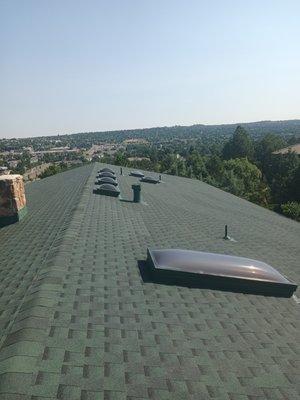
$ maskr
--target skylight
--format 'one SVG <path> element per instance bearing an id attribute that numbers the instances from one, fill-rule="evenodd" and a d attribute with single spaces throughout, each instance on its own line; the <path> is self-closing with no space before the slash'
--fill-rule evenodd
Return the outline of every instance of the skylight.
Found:
<path id="1" fill-rule="evenodd" d="M 297 289 L 297 285 L 291 282 L 271 266 L 261 261 L 241 257 L 219 254 L 177 249 L 157 249 L 153 250 L 147 249 L 147 259 L 148 265 L 156 278 L 163 278 L 167 283 L 184 284 L 190 286 L 205 287 L 243 292 L 250 292 L 269 295 L 288 297 L 292 296 L 293 292 Z"/>
<path id="2" fill-rule="evenodd" d="M 115 172 L 109 168 L 102 168 L 104 169 L 100 169 L 99 172 L 99 173 L 108 172 L 109 172 L 115 175 Z"/>
<path id="3" fill-rule="evenodd" d="M 110 177 L 103 177 L 101 178 L 97 181 L 94 183 L 98 185 L 105 184 L 110 184 L 115 186 L 119 185 L 118 184 L 116 180 Z"/>
<path id="4" fill-rule="evenodd" d="M 94 193 L 97 194 L 105 195 L 114 197 L 118 197 L 120 195 L 120 191 L 118 187 L 110 184 L 104 183 L 106 184 L 102 184 L 98 187 L 94 189 Z"/>
<path id="5" fill-rule="evenodd" d="M 116 180 L 116 176 L 113 173 L 109 172 L 101 172 L 103 173 L 99 173 L 98 178 L 100 179 L 105 177 L 109 177 L 115 180 Z"/>

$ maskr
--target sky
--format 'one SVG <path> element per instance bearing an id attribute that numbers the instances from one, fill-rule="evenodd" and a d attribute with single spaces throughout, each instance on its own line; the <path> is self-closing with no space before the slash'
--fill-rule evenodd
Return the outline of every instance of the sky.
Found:
<path id="1" fill-rule="evenodd" d="M 189 125 L 199 123 L 212 124 L 266 120 L 300 119 L 300 0 L 253 0 L 249 1 L 233 0 L 105 0 L 0 0 L 0 138 L 51 135 L 81 132 L 139 128 L 158 126 Z"/>

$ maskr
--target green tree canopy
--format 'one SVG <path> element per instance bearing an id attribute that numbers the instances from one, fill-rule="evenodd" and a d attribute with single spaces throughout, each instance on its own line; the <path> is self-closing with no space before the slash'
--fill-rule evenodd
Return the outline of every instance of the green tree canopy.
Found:
<path id="1" fill-rule="evenodd" d="M 267 134 L 264 138 L 257 142 L 255 146 L 255 157 L 263 173 L 264 174 L 268 175 L 270 171 L 269 171 L 271 163 L 272 154 L 273 152 L 286 146 L 286 141 L 281 137 L 277 135 L 273 134 Z"/>
<path id="2" fill-rule="evenodd" d="M 198 153 L 198 152 L 194 150 L 186 160 L 187 168 L 187 174 L 189 177 L 193 177 L 198 179 L 200 180 L 207 181 L 208 175 L 209 175 L 205 164 L 205 158 Z"/>
<path id="3" fill-rule="evenodd" d="M 243 158 L 247 157 L 248 159 L 252 159 L 254 154 L 254 146 L 252 140 L 245 129 L 241 126 L 237 126 L 232 138 L 227 142 L 223 148 L 223 158 L 227 160 L 237 158 Z"/>
<path id="4" fill-rule="evenodd" d="M 265 197 L 267 194 L 267 187 L 262 183 L 261 178 L 262 175 L 261 172 L 256 165 L 252 164 L 247 158 L 237 158 L 235 159 L 231 159 L 227 161 L 224 161 L 224 171 L 222 179 L 222 187 L 226 190 L 236 195 L 244 198 L 248 200 L 253 201 L 260 203 L 265 203 Z"/>
<path id="5" fill-rule="evenodd" d="M 284 215 L 288 217 L 296 220 L 300 222 L 300 203 L 298 202 L 289 202 L 281 205 L 281 209 Z"/>
<path id="6" fill-rule="evenodd" d="M 268 175 L 268 181 L 272 191 L 273 195 L 273 201 L 277 204 L 281 204 L 290 201 L 299 199 L 299 186 L 298 186 L 300 178 L 299 175 L 300 164 L 300 160 L 299 156 L 295 153 L 290 152 L 286 154 L 280 154 L 272 155 L 269 168 Z"/>

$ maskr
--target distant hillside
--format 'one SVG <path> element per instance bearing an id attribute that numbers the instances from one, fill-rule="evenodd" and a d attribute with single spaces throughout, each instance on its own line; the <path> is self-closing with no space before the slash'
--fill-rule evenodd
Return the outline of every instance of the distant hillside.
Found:
<path id="1" fill-rule="evenodd" d="M 151 128 L 128 130 L 80 133 L 69 135 L 68 136 L 75 139 L 81 137 L 85 139 L 96 140 L 110 140 L 119 142 L 129 138 L 143 138 L 150 141 L 163 140 L 161 139 L 169 140 L 172 138 L 182 138 L 180 139 L 196 138 L 203 135 L 213 135 L 224 136 L 226 137 L 232 135 L 235 129 L 238 125 L 242 125 L 255 140 L 269 133 L 277 134 L 286 138 L 293 136 L 300 137 L 300 120 L 287 120 L 285 121 L 265 121 L 246 123 L 242 123 L 215 125 L 206 125 L 200 124 L 189 126 L 157 127 Z"/>
<path id="2" fill-rule="evenodd" d="M 226 142 L 233 133 L 238 125 L 242 125 L 253 139 L 259 139 L 269 133 L 277 134 L 287 140 L 293 138 L 289 144 L 293 144 L 300 140 L 300 120 L 288 120 L 284 121 L 265 121 L 246 123 L 227 124 L 217 125 L 208 125 L 198 124 L 190 126 L 158 127 L 140 129 L 126 130 L 76 133 L 67 135 L 43 136 L 38 137 L 13 139 L 0 139 L 0 151 L 8 151 L 14 149 L 20 149 L 31 146 L 36 150 L 43 150 L 54 147 L 61 146 L 68 146 L 71 148 L 89 148 L 94 144 L 109 142 L 119 143 L 129 139 L 143 139 L 149 142 L 159 144 L 175 140 L 201 139 L 205 143 L 208 141 Z"/>

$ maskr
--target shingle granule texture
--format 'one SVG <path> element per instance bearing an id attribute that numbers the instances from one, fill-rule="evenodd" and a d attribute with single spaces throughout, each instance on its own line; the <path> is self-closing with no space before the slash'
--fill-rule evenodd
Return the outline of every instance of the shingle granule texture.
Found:
<path id="1" fill-rule="evenodd" d="M 0 229 L 0 321 L 1 337 L 0 360 L 0 400 L 42 400 L 64 399 L 79 400 L 198 399 L 254 400 L 267 399 L 276 400 L 300 398 L 300 371 L 299 306 L 294 298 L 278 298 L 144 282 L 138 267 L 145 258 L 147 248 L 182 248 L 243 256 L 266 261 L 294 282 L 299 283 L 299 250 L 300 224 L 198 181 L 163 175 L 163 183 L 156 185 L 142 183 L 142 203 L 132 203 L 132 185 L 138 179 L 128 176 L 129 170 L 123 167 L 124 176 L 120 176 L 118 167 L 111 166 L 117 173 L 122 199 L 93 194 L 95 176 L 103 164 L 93 164 L 25 185 L 29 212 L 22 222 Z M 225 224 L 229 225 L 229 233 L 237 242 L 223 241 Z"/>

